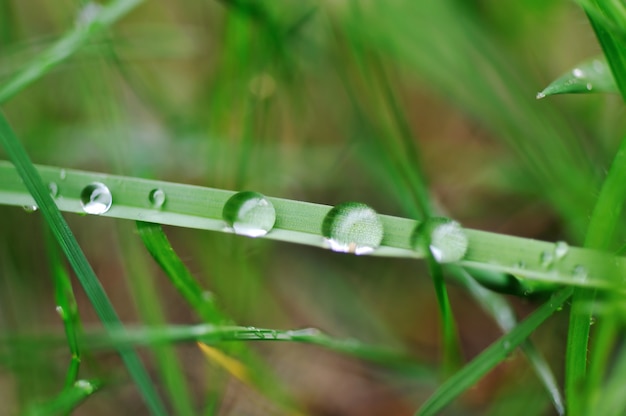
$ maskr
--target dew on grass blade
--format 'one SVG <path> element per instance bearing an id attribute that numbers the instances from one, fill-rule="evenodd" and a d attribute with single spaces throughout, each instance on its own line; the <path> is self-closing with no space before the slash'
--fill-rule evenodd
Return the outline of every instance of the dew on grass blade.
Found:
<path id="1" fill-rule="evenodd" d="M 545 250 L 547 251 L 543 251 L 540 255 L 540 265 L 545 269 L 550 268 L 553 264 L 555 256 L 553 252 L 549 251 Z"/>
<path id="2" fill-rule="evenodd" d="M 58 185 L 54 182 L 50 182 L 48 185 L 48 187 L 50 194 L 53 198 L 55 198 L 57 197 L 59 193 L 59 189 Z"/>
<path id="3" fill-rule="evenodd" d="M 579 282 L 584 282 L 586 281 L 588 277 L 588 273 L 587 269 L 583 266 L 582 265 L 578 265 L 574 267 L 572 274 L 574 279 Z"/>
<path id="4" fill-rule="evenodd" d="M 162 208 L 166 200 L 166 196 L 164 191 L 160 188 L 156 188 L 156 189 L 151 190 L 149 194 L 149 200 L 152 207 L 158 209 Z"/>
<path id="5" fill-rule="evenodd" d="M 435 260 L 440 263 L 447 263 L 459 261 L 465 256 L 469 245 L 467 236 L 464 230 L 458 222 L 447 218 L 433 217 L 425 220 L 417 225 L 411 237 L 411 244 L 414 249 L 425 253 L 430 252 Z"/>
<path id="6" fill-rule="evenodd" d="M 326 215 L 322 224 L 322 235 L 327 246 L 332 250 L 337 252 L 352 253 L 358 255 L 368 254 L 378 248 L 382 240 L 384 232 L 382 223 L 377 213 L 370 207 L 364 203 L 354 202 L 346 202 L 333 207 Z"/>
<path id="7" fill-rule="evenodd" d="M 25 205 L 22 207 L 24 211 L 28 213 L 32 213 L 38 210 L 38 206 L 33 204 L 34 205 Z"/>
<path id="8" fill-rule="evenodd" d="M 74 387 L 75 387 L 81 390 L 88 395 L 92 393 L 95 389 L 95 387 L 90 381 L 84 380 L 78 380 L 74 383 Z"/>
<path id="9" fill-rule="evenodd" d="M 263 195 L 259 193 L 250 191 L 243 191 L 232 196 L 226 203 L 223 209 L 222 215 L 225 222 L 233 229 L 236 234 L 252 237 L 259 237 L 267 234 L 274 226 L 276 219 L 276 213 L 273 204 Z"/>
<path id="10" fill-rule="evenodd" d="M 66 171 L 65 169 L 61 169 L 59 173 L 59 176 L 61 180 L 65 180 L 67 175 Z"/>
<path id="11" fill-rule="evenodd" d="M 555 243 L 554 254 L 555 259 L 557 262 L 561 260 L 567 255 L 569 250 L 569 246 L 566 242 L 562 241 L 559 241 Z"/>
<path id="12" fill-rule="evenodd" d="M 83 210 L 88 214 L 99 215 L 106 213 L 110 208 L 112 204 L 112 194 L 108 187 L 102 183 L 98 182 L 94 182 L 86 186 L 82 191 L 80 197 Z"/>

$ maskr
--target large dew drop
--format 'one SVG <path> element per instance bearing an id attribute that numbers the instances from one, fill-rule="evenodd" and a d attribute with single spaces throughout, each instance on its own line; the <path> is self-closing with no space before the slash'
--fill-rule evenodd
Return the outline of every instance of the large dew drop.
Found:
<path id="1" fill-rule="evenodd" d="M 328 247 L 332 250 L 338 252 L 352 253 L 357 255 L 361 255 L 369 253 L 375 250 L 380 244 L 382 240 L 384 232 L 382 223 L 378 215 L 372 208 L 365 204 L 356 202 L 348 202 L 337 205 L 330 210 L 324 219 L 322 226 L 322 234 Z"/>
<path id="2" fill-rule="evenodd" d="M 432 217 L 418 224 L 413 233 L 411 239 L 411 243 L 414 249 L 425 253 L 430 252 L 435 260 L 440 263 L 447 263 L 459 261 L 465 256 L 468 248 L 468 239 L 465 232 L 459 223 L 447 218 Z"/>
<path id="3" fill-rule="evenodd" d="M 156 188 L 156 189 L 151 190 L 149 194 L 149 200 L 152 207 L 158 209 L 162 208 L 165 202 L 166 198 L 165 192 L 161 189 L 160 188 Z"/>
<path id="4" fill-rule="evenodd" d="M 258 237 L 267 234 L 274 226 L 276 219 L 276 213 L 272 203 L 263 195 L 257 192 L 243 191 L 232 196 L 225 204 L 222 215 L 225 222 L 233 229 L 236 234 L 252 237 Z"/>
<path id="5" fill-rule="evenodd" d="M 82 191 L 80 197 L 83 210 L 88 214 L 99 215 L 106 213 L 110 208 L 112 204 L 112 194 L 107 186 L 99 182 L 95 182 L 86 186 Z"/>

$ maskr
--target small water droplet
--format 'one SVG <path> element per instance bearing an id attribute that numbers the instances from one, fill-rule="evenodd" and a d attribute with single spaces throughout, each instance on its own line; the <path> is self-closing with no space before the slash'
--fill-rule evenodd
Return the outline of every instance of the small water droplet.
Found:
<path id="1" fill-rule="evenodd" d="M 236 194 L 229 198 L 223 209 L 222 215 L 225 222 L 233 229 L 236 234 L 252 237 L 258 237 L 266 235 L 274 226 L 276 219 L 276 213 L 273 204 L 263 195 L 256 192 L 244 191 Z"/>
<path id="2" fill-rule="evenodd" d="M 64 321 L 66 318 L 65 310 L 60 306 L 56 306 L 55 310 L 56 310 L 57 313 Z"/>
<path id="3" fill-rule="evenodd" d="M 589 91 L 591 91 L 593 89 L 593 85 L 591 83 L 587 83 L 586 85 L 586 89 Z"/>
<path id="4" fill-rule="evenodd" d="M 579 68 L 576 68 L 572 70 L 572 74 L 577 78 L 582 78 L 584 76 L 584 72 L 583 70 Z"/>
<path id="5" fill-rule="evenodd" d="M 596 319 L 593 315 L 592 317 L 591 315 L 589 324 L 590 326 L 595 324 L 596 323 Z"/>
<path id="6" fill-rule="evenodd" d="M 379 246 L 382 240 L 384 232 L 382 223 L 377 213 L 372 208 L 365 204 L 357 202 L 346 202 L 333 207 L 326 215 L 323 221 L 321 231 L 325 242 L 331 250 L 338 252 L 349 253 L 360 255 L 371 253 Z"/>
<path id="7" fill-rule="evenodd" d="M 276 330 L 272 330 L 271 333 L 271 337 L 274 339 L 278 339 L 278 332 Z"/>
<path id="8" fill-rule="evenodd" d="M 50 182 L 48 185 L 48 187 L 50 194 L 53 198 L 55 198 L 57 197 L 59 193 L 59 189 L 58 185 L 54 182 Z"/>
<path id="9" fill-rule="evenodd" d="M 205 302 L 213 302 L 215 298 L 213 293 L 209 291 L 203 291 L 201 295 L 202 300 Z"/>
<path id="10" fill-rule="evenodd" d="M 540 265 L 544 268 L 548 269 L 547 268 L 551 267 L 554 261 L 554 254 L 550 251 L 543 251 L 540 255 Z"/>
<path id="11" fill-rule="evenodd" d="M 59 173 L 59 176 L 61 180 L 65 180 L 67 174 L 65 169 L 61 169 Z"/>
<path id="12" fill-rule="evenodd" d="M 557 262 L 561 260 L 567 255 L 569 250 L 569 246 L 566 242 L 562 241 L 559 241 L 555 243 L 554 252 L 555 261 L 557 261 Z"/>
<path id="13" fill-rule="evenodd" d="M 546 97 L 546 94 L 543 92 L 538 92 L 536 95 L 536 99 L 542 99 Z"/>
<path id="14" fill-rule="evenodd" d="M 468 247 L 468 239 L 466 233 L 459 223 L 447 218 L 433 217 L 419 223 L 416 227 L 411 237 L 411 243 L 414 249 L 423 252 L 429 251 L 437 262 L 442 263 L 456 262 L 462 259 L 466 254 Z"/>
<path id="15" fill-rule="evenodd" d="M 511 344 L 509 340 L 503 342 L 503 347 L 505 351 L 509 352 L 511 348 Z"/>
<path id="16" fill-rule="evenodd" d="M 34 205 L 25 205 L 22 207 L 25 212 L 29 213 L 33 213 L 38 210 L 38 206 L 33 204 Z"/>
<path id="17" fill-rule="evenodd" d="M 106 213 L 110 208 L 112 204 L 112 195 L 108 187 L 102 183 L 98 182 L 94 182 L 86 186 L 82 191 L 80 196 L 81 198 L 81 204 L 84 211 L 89 214 L 98 215 Z"/>
<path id="18" fill-rule="evenodd" d="M 95 386 L 90 382 L 86 380 L 78 380 L 74 383 L 74 387 L 78 388 L 84 391 L 87 395 L 91 394 L 95 390 Z"/>
<path id="19" fill-rule="evenodd" d="M 166 200 L 166 196 L 164 191 L 162 189 L 158 188 L 150 191 L 149 196 L 149 200 L 152 207 L 158 209 L 162 208 Z"/>
<path id="20" fill-rule="evenodd" d="M 582 282 L 586 281 L 588 277 L 588 273 L 587 269 L 583 266 L 582 265 L 579 265 L 575 266 L 572 273 L 573 277 L 576 281 Z"/>
<path id="21" fill-rule="evenodd" d="M 97 17 L 99 13 L 102 8 L 102 6 L 97 3 L 91 2 L 85 5 L 79 12 L 76 18 L 75 24 L 79 27 L 85 26 L 89 24 Z"/>

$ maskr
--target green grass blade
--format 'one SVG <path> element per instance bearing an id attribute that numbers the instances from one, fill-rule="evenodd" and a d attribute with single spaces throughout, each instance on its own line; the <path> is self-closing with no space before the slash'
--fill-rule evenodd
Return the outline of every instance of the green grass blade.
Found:
<path id="1" fill-rule="evenodd" d="M 68 259 L 96 312 L 106 328 L 110 330 L 118 330 L 122 325 L 113 307 L 75 238 L 49 193 L 48 187 L 44 184 L 39 173 L 30 160 L 24 149 L 10 127 L 4 115 L 0 113 L 0 141 L 14 164 L 17 171 L 52 231 L 54 236 Z M 136 353 L 132 350 L 120 349 L 120 354 L 152 413 L 160 415 L 165 413 L 163 405 L 144 367 Z"/>
<path id="2" fill-rule="evenodd" d="M 557 94 L 588 93 L 617 93 L 619 90 L 612 75 L 611 70 L 603 56 L 583 62 L 557 79 L 550 84 L 543 90 L 536 95 L 538 99 Z"/>
<path id="3" fill-rule="evenodd" d="M 137 221 L 137 229 L 145 246 L 151 255 L 159 265 L 165 272 L 174 286 L 202 319 L 206 322 L 216 324 L 222 324 L 230 321 L 225 314 L 219 310 L 211 293 L 203 289 L 174 251 L 169 241 L 162 228 L 159 224 L 148 223 L 141 221 Z"/>
<path id="4" fill-rule="evenodd" d="M 65 388 L 71 388 L 77 379 L 81 360 L 81 354 L 78 339 L 78 333 L 80 330 L 80 317 L 70 278 L 62 261 L 57 244 L 50 232 L 46 232 L 46 236 L 47 250 L 53 273 L 55 288 L 55 299 L 57 306 L 57 310 L 63 322 L 68 345 L 71 356 L 70 363 L 66 377 Z"/>
<path id="5" fill-rule="evenodd" d="M 56 203 L 61 211 L 84 214 L 80 201 L 80 193 L 86 185 L 96 181 L 104 183 L 112 193 L 114 201 L 110 210 L 104 216 L 216 231 L 227 232 L 222 216 L 223 204 L 236 192 L 204 187 L 58 168 L 39 166 L 38 170 L 46 183 L 56 183 L 60 188 Z M 470 243 L 467 254 L 458 264 L 469 268 L 511 274 L 521 279 L 541 283 L 544 287 L 552 284 L 615 290 L 621 292 L 625 291 L 619 280 L 612 280 L 626 272 L 626 258 L 615 256 L 598 251 L 570 246 L 565 256 L 548 269 L 540 261 L 544 252 L 553 252 L 557 246 L 552 243 L 469 229 L 465 229 Z M 276 209 L 277 221 L 275 227 L 263 238 L 324 248 L 321 226 L 325 216 L 330 210 L 331 206 L 278 198 L 269 198 Z M 425 254 L 411 249 L 410 236 L 418 222 L 414 220 L 380 214 L 385 231 L 381 246 L 370 255 L 376 256 L 410 258 L 423 258 Z M 14 168 L 9 163 L 0 161 L 0 203 L 18 206 L 35 204 Z M 153 189 L 162 189 L 168 200 L 162 208 L 156 209 L 150 204 L 149 195 Z M 584 268 L 586 274 L 574 273 Z"/>
<path id="6" fill-rule="evenodd" d="M 24 413 L 28 416 L 51 416 L 63 414 L 69 414 L 77 407 L 88 397 L 94 393 L 101 387 L 99 381 L 77 380 L 71 387 L 66 389 L 59 395 L 53 399 L 45 403 L 34 405 Z"/>
<path id="7" fill-rule="evenodd" d="M 444 383 L 437 390 L 422 406 L 416 414 L 424 416 L 435 415 L 462 393 L 473 385 L 484 375 L 502 361 L 517 347 L 521 345 L 525 340 L 571 296 L 573 289 L 568 288 L 554 294 L 549 301 L 545 303 L 507 334 L 502 337 L 485 350 L 467 365 Z"/>

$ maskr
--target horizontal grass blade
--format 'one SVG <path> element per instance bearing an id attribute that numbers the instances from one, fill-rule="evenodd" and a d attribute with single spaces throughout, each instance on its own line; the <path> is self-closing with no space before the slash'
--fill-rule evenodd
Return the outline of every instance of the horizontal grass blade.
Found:
<path id="1" fill-rule="evenodd" d="M 80 193 L 86 185 L 97 181 L 105 184 L 113 194 L 113 206 L 103 216 L 216 231 L 229 232 L 222 218 L 222 211 L 225 201 L 236 192 L 204 187 L 58 168 L 39 166 L 38 170 L 45 182 L 57 184 L 58 192 L 55 202 L 61 211 L 84 214 L 80 200 Z M 548 284 L 609 289 L 621 292 L 626 291 L 618 277 L 626 274 L 626 258 L 588 249 L 569 247 L 563 257 L 548 267 L 541 261 L 545 253 L 553 253 L 557 246 L 552 243 L 474 230 L 466 229 L 469 241 L 469 248 L 465 257 L 457 264 L 476 269 L 512 274 L 519 278 Z M 275 206 L 277 218 L 275 227 L 263 238 L 325 248 L 321 227 L 324 217 L 330 210 L 331 206 L 278 198 L 268 198 Z M 406 258 L 423 258 L 425 254 L 411 249 L 410 236 L 418 222 L 414 220 L 386 215 L 380 215 L 385 231 L 381 246 L 370 255 Z M 0 204 L 22 206 L 36 203 L 25 187 L 15 169 L 9 163 L 0 161 Z M 155 189 L 162 189 L 166 196 L 166 201 L 161 208 L 153 208 L 149 198 L 150 192 Z"/>

